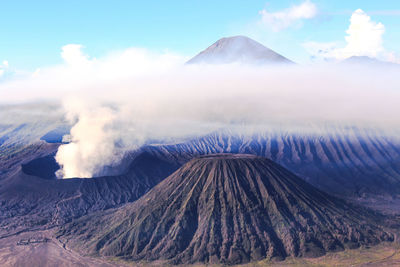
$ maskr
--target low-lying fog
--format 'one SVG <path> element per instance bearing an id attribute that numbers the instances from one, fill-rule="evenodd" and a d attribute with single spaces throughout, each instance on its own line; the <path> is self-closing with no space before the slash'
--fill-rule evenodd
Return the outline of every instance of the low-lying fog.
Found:
<path id="1" fill-rule="evenodd" d="M 387 131 L 398 130 L 400 123 L 400 85 L 399 68 L 394 67 L 347 65 L 341 63 L 321 64 L 309 66 L 285 65 L 254 66 L 237 64 L 223 65 L 185 65 L 186 58 L 173 54 L 155 54 L 143 49 L 133 48 L 101 58 L 93 59 L 83 53 L 79 45 L 64 46 L 62 55 L 65 61 L 63 65 L 41 69 L 30 76 L 21 77 L 0 83 L 0 100 L 3 104 L 0 113 L 1 124 L 13 124 L 43 120 L 54 117 L 58 124 L 63 116 L 72 127 L 68 138 L 69 143 L 61 145 L 55 158 L 62 168 L 58 175 L 64 178 L 75 177 L 92 177 L 99 167 L 111 164 L 120 158 L 124 151 L 136 148 L 149 141 L 165 142 L 203 135 L 216 130 L 230 128 L 236 131 L 261 131 L 277 125 L 286 129 L 306 130 L 309 125 L 352 125 L 383 129 Z M 61 111 L 57 114 L 56 105 L 61 106 Z M 31 108 L 18 108 L 29 104 Z M 54 103 L 50 107 L 43 103 Z"/>

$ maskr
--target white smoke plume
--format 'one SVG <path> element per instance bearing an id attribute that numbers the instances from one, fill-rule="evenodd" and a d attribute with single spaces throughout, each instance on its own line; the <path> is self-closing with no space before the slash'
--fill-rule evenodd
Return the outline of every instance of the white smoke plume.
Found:
<path id="1" fill-rule="evenodd" d="M 79 119 L 72 128 L 70 134 L 70 144 L 60 146 L 55 160 L 67 168 L 60 169 L 57 173 L 57 177 L 91 177 L 100 168 L 105 165 L 110 165 L 118 156 L 114 143 L 115 129 L 109 126 L 115 118 L 115 115 L 110 108 L 102 107 L 91 108 L 93 109 L 84 108 L 78 111 L 79 114 L 69 114 L 69 116 L 79 116 Z M 77 111 L 72 109 L 71 113 Z"/>
<path id="2" fill-rule="evenodd" d="M 147 143 L 163 143 L 203 135 L 222 128 L 263 129 L 279 124 L 287 126 L 329 123 L 353 124 L 390 129 L 400 126 L 400 89 L 400 80 L 397 74 L 398 69 L 381 69 L 339 65 L 259 67 L 232 65 L 209 66 L 205 65 L 183 65 L 186 59 L 175 54 L 167 53 L 156 54 L 143 49 L 132 48 L 103 58 L 93 59 L 77 51 L 70 54 L 77 60 L 67 61 L 65 65 L 42 69 L 36 76 L 0 84 L 0 100 L 10 102 L 24 102 L 42 99 L 62 101 L 66 118 L 72 126 L 68 144 L 61 145 L 55 158 L 62 167 L 57 176 L 65 178 L 76 177 L 93 177 L 102 173 L 104 167 L 116 165 L 125 152 Z"/>

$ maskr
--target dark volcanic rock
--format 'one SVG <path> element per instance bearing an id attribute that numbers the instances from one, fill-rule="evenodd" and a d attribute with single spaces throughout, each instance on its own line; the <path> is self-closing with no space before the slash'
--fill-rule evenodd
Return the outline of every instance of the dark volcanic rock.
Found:
<path id="1" fill-rule="evenodd" d="M 55 153 L 53 153 L 49 155 L 44 156 L 46 157 L 37 158 L 25 164 L 22 164 L 21 167 L 23 172 L 29 175 L 40 177 L 46 179 L 55 179 L 57 178 L 55 172 L 60 169 L 60 165 L 56 162 L 55 157 Z"/>
<path id="2" fill-rule="evenodd" d="M 2 179 L 0 186 L 0 236 L 9 235 L 16 232 L 42 228 L 47 228 L 67 222 L 73 219 L 99 210 L 103 210 L 119 206 L 128 202 L 135 201 L 166 177 L 175 171 L 179 166 L 170 163 L 144 152 L 136 156 L 131 163 L 126 173 L 121 175 L 100 177 L 85 179 L 76 178 L 72 179 L 53 179 L 50 170 L 55 163 L 52 158 L 53 152 L 48 155 L 23 164 L 21 168 L 17 168 Z M 30 174 L 40 175 L 40 178 Z"/>
<path id="3" fill-rule="evenodd" d="M 190 161 L 135 202 L 116 209 L 83 217 L 64 226 L 59 232 L 59 238 L 66 241 L 68 246 L 82 252 L 100 255 L 121 257 L 132 260 L 165 260 L 171 263 L 192 263 L 197 262 L 235 264 L 266 258 L 275 258 L 282 259 L 288 256 L 319 256 L 328 251 L 342 250 L 347 247 L 352 248 L 365 244 L 375 244 L 381 241 L 393 240 L 393 236 L 380 228 L 376 223 L 381 217 L 368 210 L 352 206 L 315 188 L 279 165 L 267 159 L 251 155 L 220 154 L 211 156 L 203 156 Z"/>
<path id="4" fill-rule="evenodd" d="M 268 158 L 280 164 L 316 187 L 329 193 L 347 197 L 360 197 L 378 195 L 400 195 L 400 139 L 375 131 L 364 129 L 350 128 L 346 129 L 339 127 L 335 129 L 328 129 L 320 134 L 309 134 L 280 131 L 271 131 L 249 135 L 243 135 L 227 132 L 217 132 L 187 142 L 160 146 L 150 146 L 145 149 L 156 157 L 178 162 L 182 164 L 199 155 L 222 153 L 233 153 L 252 154 Z"/>

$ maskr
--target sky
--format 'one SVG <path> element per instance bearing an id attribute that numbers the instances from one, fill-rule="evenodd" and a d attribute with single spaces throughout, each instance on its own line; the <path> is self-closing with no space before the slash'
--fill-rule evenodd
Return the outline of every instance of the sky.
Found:
<path id="1" fill-rule="evenodd" d="M 246 35 L 258 41 L 279 53 L 301 64 L 307 64 L 318 58 L 322 49 L 324 58 L 340 58 L 338 49 L 345 49 L 346 45 L 345 37 L 350 24 L 350 19 L 356 10 L 361 9 L 378 27 L 376 41 L 380 57 L 385 60 L 398 61 L 400 52 L 400 36 L 398 32 L 400 25 L 400 2 L 396 0 L 368 1 L 362 0 L 339 1 L 315 0 L 258 0 L 248 1 L 240 0 L 218 1 L 205 0 L 199 1 L 123 1 L 119 0 L 109 1 L 96 0 L 76 1 L 43 1 L 19 0 L 13 1 L 1 0 L 0 31 L 0 75 L 7 71 L 34 71 L 39 68 L 60 64 L 64 61 L 60 55 L 62 47 L 68 44 L 80 44 L 85 53 L 93 57 L 100 57 L 108 53 L 132 47 L 143 47 L 154 51 L 178 53 L 188 57 L 193 56 L 210 45 L 221 37 L 237 35 Z"/>

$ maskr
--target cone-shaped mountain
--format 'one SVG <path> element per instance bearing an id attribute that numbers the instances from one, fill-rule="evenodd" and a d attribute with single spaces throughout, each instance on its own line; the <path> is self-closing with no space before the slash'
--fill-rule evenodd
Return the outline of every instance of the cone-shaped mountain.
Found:
<path id="1" fill-rule="evenodd" d="M 200 63 L 211 64 L 225 64 L 234 63 L 257 64 L 266 64 L 289 63 L 293 63 L 293 62 L 272 50 L 257 42 L 245 36 L 235 36 L 218 39 L 219 40 L 197 55 L 187 62 L 189 64 L 196 64 Z"/>
<path id="2" fill-rule="evenodd" d="M 193 263 L 197 262 L 234 264 L 267 258 L 275 258 L 282 259 L 288 256 L 319 256 L 328 251 L 333 251 L 356 247 L 365 244 L 375 244 L 381 241 L 391 241 L 394 237 L 377 225 L 380 216 L 366 209 L 356 207 L 320 191 L 279 165 L 267 159 L 251 155 L 218 154 L 199 157 L 192 160 L 179 169 L 135 202 L 116 209 L 83 217 L 63 227 L 59 232 L 60 240 L 68 240 L 67 246 L 89 254 L 121 257 L 131 260 L 165 260 L 171 263 Z"/>

